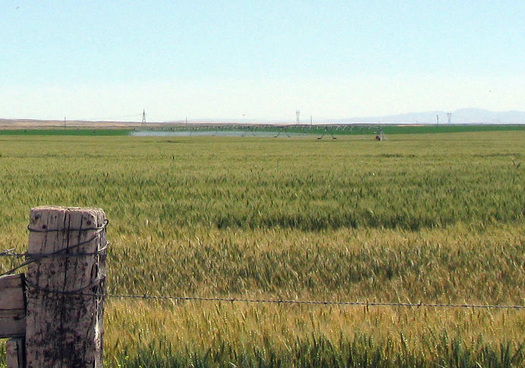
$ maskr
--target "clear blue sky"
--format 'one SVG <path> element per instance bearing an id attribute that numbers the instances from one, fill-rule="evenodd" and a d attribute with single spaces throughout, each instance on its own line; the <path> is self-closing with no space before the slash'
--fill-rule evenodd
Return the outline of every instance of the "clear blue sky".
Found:
<path id="1" fill-rule="evenodd" d="M 143 108 L 151 120 L 200 119 L 277 119 L 294 121 L 297 109 L 305 120 L 380 115 L 432 110 L 452 111 L 459 108 L 474 107 L 498 111 L 525 109 L 525 1 L 435 0 L 430 1 L 348 0 L 187 1 L 83 0 L 0 0 L 0 118 L 80 119 L 108 119 L 139 120 Z"/>

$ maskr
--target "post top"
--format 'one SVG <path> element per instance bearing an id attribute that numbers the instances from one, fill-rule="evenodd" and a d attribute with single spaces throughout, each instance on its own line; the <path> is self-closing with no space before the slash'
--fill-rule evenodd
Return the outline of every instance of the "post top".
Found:
<path id="1" fill-rule="evenodd" d="M 107 221 L 103 209 L 76 207 L 48 206 L 41 206 L 30 209 L 30 230 L 37 232 L 64 231 L 87 230 L 99 229 L 105 225 Z"/>
<path id="2" fill-rule="evenodd" d="M 31 211 L 56 211 L 77 212 L 89 212 L 94 211 L 98 212 L 99 211 L 104 212 L 103 210 L 99 208 L 85 207 L 80 207 L 58 206 L 49 206 L 45 205 L 43 206 L 38 206 L 31 209 Z"/>

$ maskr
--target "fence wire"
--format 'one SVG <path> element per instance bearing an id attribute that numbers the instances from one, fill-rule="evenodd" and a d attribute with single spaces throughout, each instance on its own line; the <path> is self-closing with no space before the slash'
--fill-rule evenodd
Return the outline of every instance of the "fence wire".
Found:
<path id="1" fill-rule="evenodd" d="M 59 294 L 73 296 L 121 299 L 162 300 L 166 300 L 178 302 L 218 302 L 241 303 L 264 304 L 293 305 L 341 306 L 385 307 L 400 307 L 449 308 L 486 309 L 506 309 L 525 310 L 525 305 L 508 305 L 464 303 L 460 304 L 448 303 L 436 303 L 420 302 L 416 303 L 406 302 L 356 301 L 301 300 L 258 298 L 216 297 L 182 296 L 159 296 L 143 294 L 142 295 L 122 294 L 102 294 L 94 292 L 85 294 L 84 290 L 97 286 L 105 281 L 105 277 L 80 290 L 70 291 L 67 292 L 42 289 L 36 285 L 28 284 L 26 286 L 42 292 Z M 15 271 L 29 264 L 45 258 L 60 256 L 72 257 L 80 255 L 99 255 L 105 252 L 106 248 L 95 253 L 65 254 L 63 252 L 72 248 L 70 247 L 53 253 L 41 255 L 34 255 L 27 253 L 18 253 L 14 252 L 14 248 L 0 252 L 0 257 L 26 258 L 26 261 L 10 270 L 0 274 L 0 277 L 12 274 Z M 75 248 L 93 241 L 101 232 L 105 230 L 108 223 L 107 221 L 100 227 L 92 229 L 81 229 L 84 230 L 95 230 L 94 235 L 90 238 L 73 246 Z M 57 230 L 47 230 L 46 232 Z M 29 229 L 31 231 L 37 230 Z"/>
<path id="2" fill-rule="evenodd" d="M 441 308 L 459 308 L 482 309 L 512 309 L 521 310 L 525 309 L 525 305 L 502 305 L 480 304 L 471 304 L 467 303 L 461 304 L 429 303 L 422 302 L 418 303 L 384 302 L 356 301 L 351 302 L 347 301 L 302 300 L 272 299 L 243 298 L 229 297 L 213 297 L 183 296 L 165 296 L 141 295 L 109 294 L 98 295 L 96 294 L 77 294 L 85 296 L 101 296 L 107 298 L 130 299 L 155 300 L 186 301 L 222 302 L 239 303 L 269 304 L 290 305 L 313 305 L 336 306 L 353 306 L 376 307 L 412 307 Z"/>
<path id="3" fill-rule="evenodd" d="M 12 274 L 19 269 L 37 261 L 48 258 L 61 257 L 74 257 L 94 255 L 105 255 L 106 247 L 103 248 L 94 253 L 65 253 L 80 247 L 93 241 L 98 238 L 99 235 L 106 230 L 109 220 L 106 219 L 101 226 L 92 228 L 76 229 L 67 229 L 68 232 L 75 232 L 94 231 L 93 235 L 87 239 L 76 244 L 56 251 L 51 253 L 45 254 L 19 253 L 14 252 L 14 248 L 0 252 L 0 257 L 4 257 L 25 258 L 26 260 L 19 265 L 1 274 L 0 277 Z M 31 232 L 43 233 L 58 232 L 64 232 L 64 229 L 34 229 L 28 226 L 28 231 Z"/>

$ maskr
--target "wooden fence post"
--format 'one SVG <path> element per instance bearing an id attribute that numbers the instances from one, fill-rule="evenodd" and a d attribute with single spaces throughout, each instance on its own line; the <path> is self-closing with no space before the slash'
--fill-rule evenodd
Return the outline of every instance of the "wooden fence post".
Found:
<path id="1" fill-rule="evenodd" d="M 24 338 L 26 329 L 25 318 L 26 311 L 24 287 L 24 274 L 11 275 L 0 277 L 0 338 L 12 338 L 6 342 L 6 348 L 7 368 L 24 368 L 25 355 L 24 348 Z"/>
<path id="2" fill-rule="evenodd" d="M 98 368 L 103 366 L 103 314 L 106 242 L 105 226 L 107 222 L 104 212 L 100 209 L 55 207 L 38 207 L 31 210 L 30 217 L 28 258 L 36 261 L 29 265 L 26 275 L 27 298 L 25 347 L 27 368 L 59 367 L 64 368 Z"/>
<path id="3" fill-rule="evenodd" d="M 26 328 L 25 317 L 25 310 L 26 308 L 24 292 L 24 278 L 23 274 L 17 274 L 0 277 L 0 338 L 24 338 Z"/>

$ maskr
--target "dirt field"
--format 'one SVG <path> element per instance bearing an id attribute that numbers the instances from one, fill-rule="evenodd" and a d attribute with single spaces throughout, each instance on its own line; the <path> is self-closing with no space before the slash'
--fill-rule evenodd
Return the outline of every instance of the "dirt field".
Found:
<path id="1" fill-rule="evenodd" d="M 125 122 L 103 121 L 65 121 L 67 122 L 56 120 L 43 120 L 21 119 L 0 119 L 0 130 L 17 129 L 54 129 L 67 127 L 67 128 L 102 129 L 131 129 L 140 127 L 143 125 L 138 122 Z M 160 125 L 155 123 L 148 123 L 148 127 L 156 127 Z"/>

